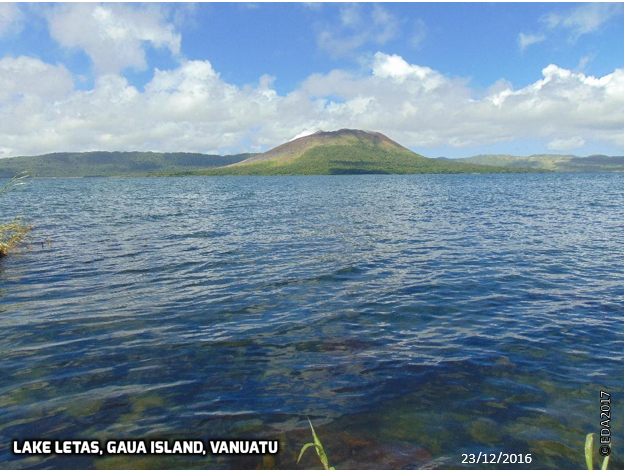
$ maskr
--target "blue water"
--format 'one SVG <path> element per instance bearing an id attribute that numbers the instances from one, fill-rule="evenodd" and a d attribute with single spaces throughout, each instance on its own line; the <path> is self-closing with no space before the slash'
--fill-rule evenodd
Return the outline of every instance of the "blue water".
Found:
<path id="1" fill-rule="evenodd" d="M 191 467 L 196 468 L 320 467 L 313 451 L 296 466 L 297 452 L 311 438 L 305 417 L 310 416 L 336 468 L 478 467 L 462 464 L 462 453 L 531 453 L 533 462 L 516 468 L 584 468 L 584 435 L 599 431 L 599 390 L 612 393 L 614 449 L 611 468 L 623 465 L 623 174 L 520 174 L 516 175 L 454 175 L 117 179 L 42 179 L 0 199 L 0 221 L 20 212 L 35 226 L 30 250 L 0 259 L 0 467 L 47 468 Z M 283 450 L 274 458 L 243 457 L 13 456 L 9 444 L 13 438 L 154 438 L 280 438 Z"/>

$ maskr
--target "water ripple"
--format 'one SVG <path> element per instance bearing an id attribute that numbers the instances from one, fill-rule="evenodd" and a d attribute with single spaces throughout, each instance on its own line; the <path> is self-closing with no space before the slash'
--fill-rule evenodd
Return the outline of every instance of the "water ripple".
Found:
<path id="1" fill-rule="evenodd" d="M 37 180 L 28 188 L 0 200 L 0 215 L 18 206 L 36 225 L 36 239 L 52 238 L 52 245 L 34 243 L 31 250 L 0 261 L 0 412 L 0 449 L 14 438 L 189 436 L 200 437 L 280 437 L 285 447 L 273 465 L 292 469 L 300 446 L 308 440 L 305 418 L 308 414 L 322 433 L 335 465 L 345 467 L 458 467 L 458 455 L 476 450 L 533 453 L 535 468 L 577 467 L 585 433 L 596 430 L 597 388 L 609 389 L 615 397 L 623 394 L 623 175 L 589 175 L 339 176 L 329 177 Z M 3 452 L 0 467 L 117 468 L 120 463 L 75 456 L 23 459 Z M 262 467 L 253 458 L 201 462 L 179 456 L 138 462 L 126 456 L 129 467 Z M 612 434 L 622 444 L 623 421 L 616 417 Z M 615 446 L 614 464 L 622 464 L 622 455 Z"/>

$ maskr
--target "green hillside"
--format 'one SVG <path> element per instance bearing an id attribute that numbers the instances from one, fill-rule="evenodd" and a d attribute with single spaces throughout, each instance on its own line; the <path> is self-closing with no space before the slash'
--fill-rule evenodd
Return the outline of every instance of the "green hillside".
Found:
<path id="1" fill-rule="evenodd" d="M 541 154 L 526 156 L 518 156 L 503 154 L 488 154 L 459 159 L 456 160 L 468 163 L 496 166 L 511 168 L 518 167 L 526 167 L 540 169 L 544 169 L 557 172 L 624 172 L 624 158 L 616 156 L 597 155 L 593 155 L 586 157 L 581 157 L 573 155 Z"/>
<path id="2" fill-rule="evenodd" d="M 37 156 L 0 159 L 0 177 L 8 178 L 27 169 L 36 177 L 97 177 L 130 176 L 205 175 L 327 175 L 350 174 L 416 174 L 439 173 L 497 173 L 553 171 L 558 172 L 623 172 L 623 157 L 596 155 L 585 157 L 570 155 L 545 154 L 526 156 L 516 156 L 503 154 L 491 155 L 479 155 L 463 159 L 427 158 L 404 147 L 380 133 L 345 129 L 332 132 L 320 132 L 288 142 L 261 154 L 215 155 L 194 153 L 120 152 L 92 152 L 56 153 Z"/>
<path id="3" fill-rule="evenodd" d="M 381 134 L 355 130 L 342 130 L 333 132 L 321 132 L 289 142 L 262 154 L 258 154 L 244 161 L 224 167 L 198 171 L 202 175 L 326 175 L 349 174 L 415 174 L 438 173 L 499 173 L 525 171 L 534 171 L 530 169 L 514 169 L 471 164 L 447 160 L 428 159 L 405 148 Z"/>
<path id="4" fill-rule="evenodd" d="M 123 176 L 139 176 L 157 173 L 173 173 L 186 174 L 197 170 L 232 164 L 248 158 L 254 154 L 244 154 L 224 156 L 195 153 L 116 152 L 99 152 L 69 153 L 58 153 L 35 156 L 0 159 L 0 177 L 9 178 L 22 171 L 29 170 L 35 177 L 70 177 Z"/>

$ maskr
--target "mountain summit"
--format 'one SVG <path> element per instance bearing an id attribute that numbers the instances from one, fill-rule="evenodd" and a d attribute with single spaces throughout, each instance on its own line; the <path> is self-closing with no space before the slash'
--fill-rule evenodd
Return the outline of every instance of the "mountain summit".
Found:
<path id="1" fill-rule="evenodd" d="M 402 146 L 381 133 L 350 129 L 342 129 L 337 131 L 327 132 L 322 131 L 292 140 L 261 154 L 257 154 L 243 161 L 224 167 L 212 169 L 199 173 L 209 175 L 320 175 L 343 174 L 409 174 L 432 173 L 495 173 L 517 171 L 522 173 L 523 169 L 509 169 L 443 160 L 429 159 Z"/>
<path id="2" fill-rule="evenodd" d="M 318 131 L 313 134 L 295 139 L 272 149 L 264 153 L 258 154 L 239 163 L 244 164 L 269 160 L 281 162 L 291 161 L 301 156 L 309 150 L 314 148 L 331 146 L 362 146 L 383 151 L 412 152 L 379 132 L 369 132 L 360 130 L 348 129 L 340 129 L 342 130 L 328 132 L 322 131 Z M 419 155 L 413 153 L 415 157 Z"/>

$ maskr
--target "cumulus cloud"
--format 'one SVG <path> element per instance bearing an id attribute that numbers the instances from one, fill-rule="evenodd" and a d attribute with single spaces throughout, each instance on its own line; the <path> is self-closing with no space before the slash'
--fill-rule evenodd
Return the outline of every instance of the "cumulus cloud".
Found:
<path id="1" fill-rule="evenodd" d="M 45 63 L 38 59 L 22 56 L 17 58 L 7 57 L 0 59 L 0 104 L 7 104 L 16 99 L 32 99 L 37 98 L 51 100 L 64 98 L 74 87 L 71 75 L 67 69 L 61 65 L 57 66 Z"/>
<path id="2" fill-rule="evenodd" d="M 353 52 L 366 44 L 382 45 L 398 37 L 400 33 L 400 20 L 380 5 L 375 5 L 367 15 L 362 4 L 354 3 L 342 4 L 339 10 L 340 24 L 327 25 L 318 33 L 317 42 L 319 48 L 324 50 L 334 57 L 344 56 Z"/>
<path id="3" fill-rule="evenodd" d="M 142 70 L 146 68 L 145 48 L 146 44 L 159 48 L 166 48 L 174 55 L 179 54 L 181 38 L 172 24 L 168 23 L 166 11 L 159 5 L 135 6 L 121 4 L 70 3 L 57 5 L 48 12 L 47 17 L 51 34 L 64 47 L 82 49 L 92 60 L 98 74 L 117 73 L 128 68 Z"/>
<path id="4" fill-rule="evenodd" d="M 24 17 L 18 4 L 12 3 L 0 3 L 0 37 L 10 34 L 15 34 L 22 29 Z"/>
<path id="5" fill-rule="evenodd" d="M 272 77 L 264 76 L 256 83 L 240 87 L 223 80 L 208 61 L 183 61 L 173 70 L 155 70 L 151 80 L 141 92 L 121 76 L 112 73 L 100 76 L 91 90 L 74 89 L 68 72 L 62 66 L 47 64 L 32 58 L 5 58 L 0 61 L 0 136 L 5 156 L 81 150 L 145 150 L 210 152 L 260 150 L 279 144 L 303 133 L 344 128 L 356 128 L 383 132 L 393 139 L 428 155 L 427 149 L 441 146 L 468 147 L 525 139 L 541 141 L 552 150 L 567 150 L 583 146 L 585 142 L 595 141 L 623 147 L 623 69 L 618 69 L 602 77 L 594 77 L 552 65 L 545 67 L 540 78 L 524 88 L 516 89 L 508 81 L 498 81 L 486 93 L 473 90 L 465 79 L 450 77 L 431 68 L 408 62 L 400 56 L 377 52 L 367 73 L 359 74 L 339 70 L 309 76 L 299 87 L 282 96 L 273 89 Z M 50 78 L 48 88 L 35 85 L 43 74 Z"/>

